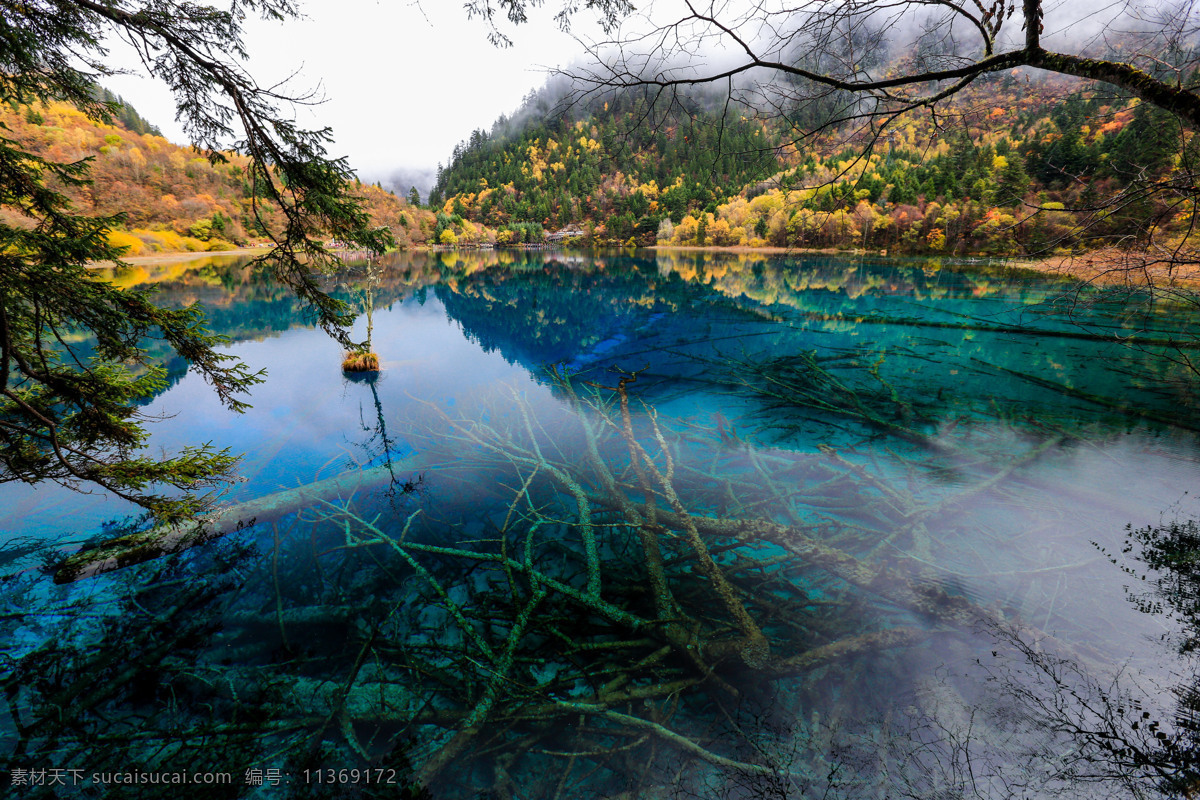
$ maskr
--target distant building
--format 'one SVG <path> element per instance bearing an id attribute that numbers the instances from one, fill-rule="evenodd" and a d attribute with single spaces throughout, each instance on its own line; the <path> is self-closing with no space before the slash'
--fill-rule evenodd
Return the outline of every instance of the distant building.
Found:
<path id="1" fill-rule="evenodd" d="M 585 236 L 585 231 L 577 227 L 565 227 L 557 231 L 550 233 L 547 237 L 548 242 L 561 242 L 570 238 L 577 238 Z"/>

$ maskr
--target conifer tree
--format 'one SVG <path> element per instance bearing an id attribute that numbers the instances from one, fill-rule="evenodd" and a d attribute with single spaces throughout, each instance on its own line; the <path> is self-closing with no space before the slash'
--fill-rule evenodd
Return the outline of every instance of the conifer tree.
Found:
<path id="1" fill-rule="evenodd" d="M 244 409 L 243 393 L 261 378 L 218 349 L 222 339 L 208 332 L 200 308 L 162 309 L 146 291 L 120 290 L 93 277 L 88 264 L 118 259 L 122 253 L 108 243 L 107 232 L 122 221 L 121 216 L 87 217 L 74 210 L 62 189 L 87 183 L 89 160 L 58 164 L 32 153 L 0 126 L 0 204 L 24 219 L 0 223 L 0 481 L 53 481 L 76 488 L 102 488 L 145 507 L 165 521 L 189 516 L 206 507 L 207 491 L 229 476 L 238 459 L 226 450 L 203 444 L 161 458 L 144 452 L 148 434 L 138 407 L 164 384 L 164 369 L 146 356 L 146 338 L 160 338 L 204 377 L 229 409 Z M 241 20 L 248 11 L 281 20 L 298 14 L 291 0 L 246 0 L 225 8 L 163 0 L 34 0 L 6 6 L 0 18 L 0 101 L 35 110 L 51 100 L 71 103 L 94 120 L 108 121 L 121 113 L 120 103 L 95 89 L 99 80 L 114 71 L 105 64 L 104 38 L 115 35 L 135 44 L 147 66 L 172 89 L 186 133 L 214 164 L 225 160 L 228 150 L 250 156 L 255 218 L 275 244 L 260 263 L 310 305 L 321 327 L 345 343 L 351 316 L 344 305 L 320 290 L 320 273 L 334 259 L 322 243 L 330 236 L 377 252 L 389 244 L 386 232 L 371 228 L 368 216 L 346 190 L 353 175 L 345 160 L 326 157 L 331 131 L 299 129 L 280 108 L 291 99 L 257 84 L 242 66 Z M 269 203 L 282 214 L 283 225 L 269 225 L 260 203 Z M 78 344 L 91 342 L 87 354 Z"/>

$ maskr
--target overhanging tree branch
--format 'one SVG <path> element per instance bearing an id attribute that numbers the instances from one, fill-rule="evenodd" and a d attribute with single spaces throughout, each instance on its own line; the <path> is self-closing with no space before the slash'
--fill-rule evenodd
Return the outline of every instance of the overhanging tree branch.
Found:
<path id="1" fill-rule="evenodd" d="M 156 459 L 141 455 L 147 439 L 141 403 L 164 387 L 165 372 L 143 350 L 147 338 L 161 340 L 213 386 L 222 403 L 236 411 L 247 407 L 240 396 L 262 378 L 217 349 L 225 340 L 208 332 L 199 308 L 159 309 L 148 293 L 117 288 L 93 279 L 87 264 L 118 259 L 122 251 L 108 243 L 107 232 L 123 218 L 77 215 L 61 188 L 86 186 L 89 160 L 60 165 L 29 152 L 18 142 L 0 135 L 0 206 L 17 209 L 29 224 L 0 226 L 0 482 L 52 480 L 79 489 L 93 484 L 150 509 L 167 521 L 203 510 L 208 499 L 196 494 L 227 478 L 238 460 L 227 452 L 207 445 Z M 229 150 L 250 156 L 250 177 L 264 199 L 282 213 L 281 226 L 258 216 L 275 246 L 261 261 L 311 306 L 323 328 L 345 344 L 351 317 L 345 306 L 322 290 L 320 272 L 334 261 L 323 242 L 330 236 L 381 252 L 391 241 L 348 191 L 354 176 L 346 160 L 327 157 L 330 130 L 305 131 L 279 113 L 277 105 L 292 100 L 275 88 L 261 88 L 237 61 L 245 57 L 240 25 L 247 10 L 280 20 L 298 14 L 290 0 L 237 1 L 230 9 L 160 0 L 135 3 L 124 0 L 0 0 L 0 100 L 15 106 L 65 100 L 96 120 L 108 120 L 116 107 L 97 98 L 96 79 L 108 74 L 104 36 L 114 32 L 134 44 L 153 73 L 165 79 L 175 93 L 180 117 L 197 147 L 218 163 Z M 87 359 L 72 344 L 82 335 L 94 349 Z M 184 490 L 183 497 L 155 493 L 157 483 Z"/>
<path id="2" fill-rule="evenodd" d="M 1022 66 L 1105 83 L 1178 115 L 1190 125 L 1200 125 L 1200 97 L 1194 90 L 1154 75 L 1125 60 L 1049 50 L 1043 46 L 1043 0 L 1023 0 L 1019 8 L 1009 0 L 998 0 L 989 7 L 972 0 L 979 13 L 972 13 L 967 3 L 948 0 L 901 0 L 847 4 L 804 3 L 772 10 L 760 3 L 743 16 L 726 22 L 727 8 L 711 2 L 703 11 L 690 1 L 686 17 L 655 27 L 653 33 L 599 43 L 591 49 L 599 64 L 573 74 L 586 93 L 617 87 L 691 87 L 766 74 L 775 79 L 804 82 L 882 101 L 881 114 L 893 110 L 888 104 L 900 103 L 910 107 L 933 104 L 964 88 L 973 78 Z M 883 42 L 887 36 L 903 62 L 906 33 L 899 30 L 898 19 L 929 9 L 945 9 L 949 17 L 929 22 L 952 33 L 955 18 L 965 20 L 978 36 L 973 45 L 958 47 L 955 57 L 967 63 L 942 69 L 863 69 L 852 45 L 853 37 L 871 29 Z M 682 63 L 692 42 L 715 40 L 742 56 L 735 64 L 710 71 L 698 71 Z M 1002 22 L 1016 12 L 1023 18 L 1024 34 L 1019 47 L 1005 48 L 999 38 Z M 817 69 L 805 63 L 813 52 L 825 59 Z M 638 49 L 630 56 L 631 44 L 653 42 L 651 52 Z M 948 89 L 942 85 L 946 81 L 958 82 Z"/>

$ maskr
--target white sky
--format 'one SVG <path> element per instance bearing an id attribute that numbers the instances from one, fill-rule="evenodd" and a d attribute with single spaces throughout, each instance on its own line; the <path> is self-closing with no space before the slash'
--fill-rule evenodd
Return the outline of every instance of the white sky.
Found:
<path id="1" fill-rule="evenodd" d="M 327 102 L 312 109 L 299 108 L 296 116 L 307 127 L 332 126 L 336 143 L 330 155 L 349 155 L 352 166 L 366 179 L 385 178 L 399 168 L 429 169 L 448 160 L 455 143 L 468 137 L 473 128 L 489 129 L 497 116 L 514 112 L 527 92 L 544 84 L 548 67 L 564 66 L 583 55 L 583 45 L 557 29 L 552 20 L 555 3 L 531 11 L 528 24 L 508 29 L 515 45 L 499 50 L 487 41 L 487 28 L 479 19 L 468 21 L 461 2 L 440 0 L 381 2 L 374 0 L 302 0 L 304 19 L 272 24 L 248 19 L 245 41 L 250 57 L 249 70 L 263 86 L 299 72 L 289 85 L 297 92 L 319 86 Z M 175 117 L 174 102 L 163 84 L 143 77 L 119 76 L 104 80 L 106 87 L 123 97 L 172 141 L 187 144 Z M 142 71 L 131 50 L 118 43 L 113 48 L 113 62 Z M 601 32 L 584 11 L 573 22 L 573 32 L 598 37 Z"/>
<path id="2" fill-rule="evenodd" d="M 488 43 L 486 26 L 478 19 L 469 21 L 460 0 L 299 0 L 305 18 L 273 24 L 249 18 L 244 41 L 251 58 L 247 68 L 264 87 L 296 74 L 288 84 L 296 94 L 317 87 L 328 100 L 320 106 L 296 109 L 300 123 L 309 128 L 332 127 L 336 139 L 330 155 L 346 155 L 363 179 L 385 181 L 399 171 L 432 173 L 437 162 L 446 163 L 456 142 L 466 139 L 474 128 L 488 129 L 500 114 L 512 114 L 529 91 L 542 86 L 550 70 L 584 58 L 584 44 L 558 30 L 552 19 L 563 0 L 548 0 L 542 8 L 531 8 L 528 24 L 504 27 L 514 40 L 512 48 L 498 49 Z M 163 84 L 143 77 L 119 76 L 104 80 L 107 87 L 122 96 L 175 143 L 187 144 L 174 118 L 175 104 Z M 1081 0 L 1047 0 L 1047 36 L 1078 42 L 1087 36 L 1082 28 L 1101 19 L 1108 24 L 1128 0 L 1099 0 L 1090 13 L 1080 15 Z M 640 0 L 636 4 L 643 14 L 661 19 L 678 19 L 680 0 Z M 774 7 L 784 0 L 710 0 L 727 19 L 755 7 Z M 587 41 L 607 39 L 585 9 L 574 16 L 573 31 Z M 117 42 L 110 63 L 142 70 L 131 50 Z M 716 57 L 715 42 L 705 41 L 706 60 Z"/>

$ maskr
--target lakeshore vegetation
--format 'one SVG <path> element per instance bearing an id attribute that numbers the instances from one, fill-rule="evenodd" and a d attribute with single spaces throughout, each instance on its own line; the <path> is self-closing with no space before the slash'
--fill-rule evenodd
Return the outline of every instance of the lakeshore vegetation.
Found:
<path id="1" fill-rule="evenodd" d="M 550 232 L 563 231 L 567 241 L 587 245 L 816 248 L 883 250 L 896 254 L 1026 256 L 1155 242 L 1168 245 L 1186 236 L 1193 204 L 1170 193 L 1138 191 L 1190 171 L 1197 154 L 1189 133 L 1163 110 L 1075 79 L 1041 78 L 1014 69 L 957 96 L 940 117 L 911 114 L 881 132 L 834 131 L 799 141 L 788 136 L 794 122 L 735 113 L 704 93 L 657 111 L 644 90 L 629 89 L 567 109 L 550 88 L 530 94 L 519 111 L 457 144 L 424 205 L 361 181 L 353 190 L 375 226 L 389 229 L 398 249 L 444 246 L 504 246 L 543 242 Z M 65 103 L 4 107 L 0 123 L 31 152 L 62 163 L 91 159 L 91 183 L 63 189 L 81 214 L 124 215 L 107 236 L 132 257 L 162 252 L 219 251 L 255 244 L 267 234 L 250 210 L 255 196 L 244 156 L 212 164 L 203 152 L 172 144 L 127 104 L 109 123 L 95 120 Z M 260 203 L 260 216 L 269 226 L 276 212 Z"/>
<path id="2" fill-rule="evenodd" d="M 548 90 L 531 95 L 514 119 L 500 118 L 489 133 L 478 129 L 454 149 L 448 166 L 441 170 L 431 200 L 443 215 L 501 230 L 531 225 L 575 229 L 591 244 L 877 249 L 914 254 L 1016 255 L 1178 239 L 1184 235 L 1193 208 L 1170 194 L 1139 193 L 1138 188 L 1188 170 L 1196 156 L 1189 137 L 1168 113 L 1089 82 L 1015 71 L 987 78 L 948 101 L 938 116 L 910 114 L 881 129 L 851 132 L 841 129 L 797 140 L 790 132 L 813 121 L 755 117 L 729 110 L 720 97 L 702 95 L 657 112 L 648 89 L 628 89 L 562 111 L 563 101 Z"/>

